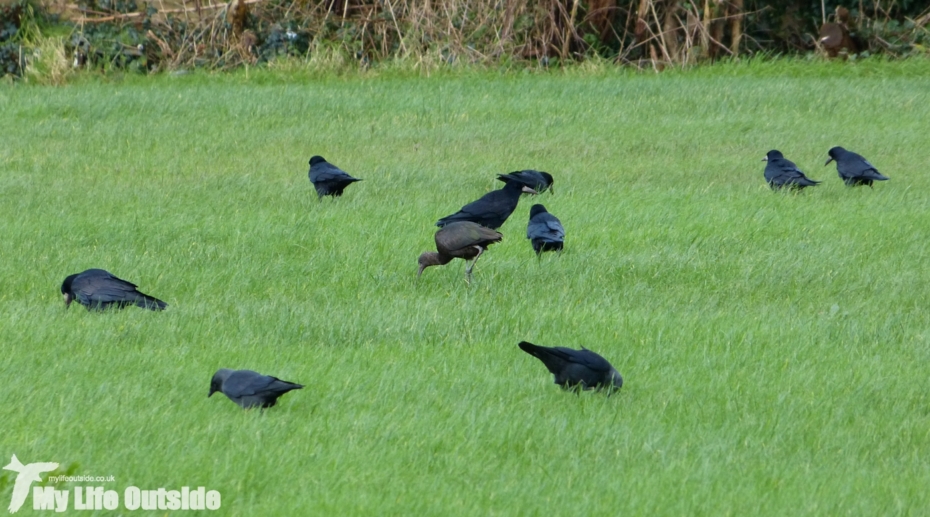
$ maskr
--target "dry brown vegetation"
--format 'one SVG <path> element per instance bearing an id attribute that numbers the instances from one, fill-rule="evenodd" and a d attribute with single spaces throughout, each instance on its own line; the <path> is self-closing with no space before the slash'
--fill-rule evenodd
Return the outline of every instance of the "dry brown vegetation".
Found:
<path id="1" fill-rule="evenodd" d="M 761 52 L 770 53 L 817 50 L 831 56 L 880 51 L 893 54 L 926 53 L 930 10 L 909 17 L 917 7 L 907 10 L 893 4 L 883 10 L 879 1 L 869 10 L 860 3 L 853 12 L 843 7 L 828 15 L 822 2 L 787 2 L 780 11 L 754 0 L 234 0 L 226 4 L 199 0 L 141 3 L 130 0 L 87 0 L 80 3 L 53 3 L 42 7 L 61 16 L 74 26 L 74 36 L 65 46 L 77 63 L 108 67 L 134 67 L 147 70 L 198 67 L 226 68 L 271 61 L 284 56 L 343 64 L 355 60 L 362 66 L 387 60 L 401 60 L 425 67 L 459 63 L 503 63 L 528 60 L 546 65 L 597 56 L 619 63 L 657 69 Z"/>

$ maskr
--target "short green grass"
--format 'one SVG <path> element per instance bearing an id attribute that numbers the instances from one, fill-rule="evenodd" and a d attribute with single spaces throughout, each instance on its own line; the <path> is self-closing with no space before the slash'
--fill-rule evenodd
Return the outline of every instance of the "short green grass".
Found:
<path id="1" fill-rule="evenodd" d="M 928 287 L 930 63 L 896 63 L 725 65 L 689 73 L 639 74 L 622 72 L 405 74 L 302 76 L 295 72 L 84 81 L 64 87 L 7 86 L 0 89 L 0 312 L 4 404 L 0 405 L 0 460 L 57 461 L 69 474 L 114 475 L 107 489 L 201 486 L 221 492 L 223 515 L 919 515 L 930 505 L 930 325 Z M 426 270 L 416 282 L 416 257 L 433 246 L 434 221 L 497 186 L 495 174 L 523 168 L 548 170 L 556 177 L 555 194 L 525 199 L 501 230 L 506 238 L 479 260 L 472 285 L 464 284 L 462 261 Z M 598 350 L 624 374 L 626 385 L 617 395 L 562 393 L 540 362 L 517 349 L 520 340 Z M 92 267 L 107 269 L 171 304 L 163 314 L 139 309 L 90 314 L 77 305 L 66 311 L 58 289 L 65 275 Z M 264 413 L 242 411 L 223 396 L 206 397 L 211 375 L 219 367 L 248 368 L 307 385 Z M 529 206 L 543 202 L 567 227 L 566 251 L 537 261 L 524 234 Z M 775 147 L 823 185 L 795 195 L 770 192 L 763 182 L 761 157 Z M 835 144 L 862 153 L 892 180 L 869 188 L 844 188 L 825 152 Z M 317 153 L 361 179 L 340 199 L 318 202 L 307 177 L 307 159 Z M 0 503 L 7 504 L 15 474 L 0 470 Z"/>

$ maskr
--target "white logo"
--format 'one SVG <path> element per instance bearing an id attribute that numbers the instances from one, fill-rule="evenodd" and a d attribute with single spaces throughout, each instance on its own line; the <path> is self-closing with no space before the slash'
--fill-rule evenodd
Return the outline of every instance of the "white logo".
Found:
<path id="1" fill-rule="evenodd" d="M 123 506 L 128 510 L 215 510 L 221 507 L 221 494 L 215 490 L 208 490 L 202 486 L 192 488 L 187 486 L 173 490 L 162 487 L 155 489 L 141 489 L 135 486 L 128 486 L 123 493 Z M 70 489 L 59 490 L 52 486 L 34 486 L 32 490 L 34 510 L 52 510 L 56 512 L 66 512 L 69 507 L 69 501 L 73 501 L 73 510 L 118 510 L 120 503 L 120 494 L 115 490 L 108 490 L 101 486 L 74 486 Z M 15 481 L 9 509 L 9 513 L 15 513 L 21 508 L 30 492 L 30 487 L 34 481 L 43 481 L 38 473 L 54 471 L 59 467 L 59 463 L 50 462 L 23 464 L 13 454 L 10 464 L 2 468 L 19 473 Z M 67 475 L 49 476 L 48 481 L 54 483 L 69 482 L 114 482 L 113 476 Z"/>
<path id="2" fill-rule="evenodd" d="M 14 485 L 11 501 L 8 508 L 10 513 L 16 513 L 21 507 L 29 493 L 29 489 L 33 481 L 43 481 L 38 474 L 42 472 L 47 472 L 52 471 L 58 468 L 59 464 L 54 462 L 34 463 L 23 465 L 14 454 L 9 465 L 3 467 L 3 469 L 13 471 L 18 473 Z"/>

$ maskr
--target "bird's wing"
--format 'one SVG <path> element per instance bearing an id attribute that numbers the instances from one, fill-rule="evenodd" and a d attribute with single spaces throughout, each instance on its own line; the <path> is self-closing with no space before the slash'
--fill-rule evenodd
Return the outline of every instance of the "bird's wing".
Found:
<path id="1" fill-rule="evenodd" d="M 508 210 L 509 205 L 507 194 L 500 190 L 496 190 L 486 194 L 477 200 L 467 204 L 455 213 L 440 219 L 440 222 L 447 224 L 456 221 L 470 221 L 500 218 L 509 215 Z"/>
<path id="2" fill-rule="evenodd" d="M 59 463 L 51 462 L 44 463 L 34 463 L 29 465 L 34 468 L 36 472 L 47 472 L 55 470 L 59 467 Z"/>
<path id="3" fill-rule="evenodd" d="M 222 391 L 228 395 L 236 397 L 252 396 L 264 390 L 276 379 L 250 370 L 241 370 L 235 372 L 226 379 L 223 383 Z"/>
<path id="4" fill-rule="evenodd" d="M 475 243 L 483 243 L 498 242 L 502 240 L 502 234 L 495 230 L 479 225 L 470 225 L 470 231 L 469 238 Z"/>
<path id="5" fill-rule="evenodd" d="M 266 389 L 266 391 L 269 391 L 281 393 L 285 393 L 290 390 L 303 388 L 303 385 L 293 383 L 279 379 L 275 377 L 271 377 L 273 381 Z"/>
<path id="6" fill-rule="evenodd" d="M 554 216 L 548 213 L 541 213 L 532 218 L 529 223 L 527 229 L 527 238 L 531 239 L 536 238 L 540 238 L 550 240 L 560 240 L 564 239 L 565 232 L 559 220 Z"/>
<path id="7" fill-rule="evenodd" d="M 91 301 L 104 302 L 134 300 L 137 293 L 135 284 L 121 279 L 107 272 L 101 272 L 104 274 L 97 274 L 78 277 L 72 284 L 72 290 L 77 298 L 83 303 L 90 303 Z"/>
<path id="8" fill-rule="evenodd" d="M 105 270 L 99 269 L 93 269 L 87 271 L 80 275 L 78 280 L 89 282 L 95 282 L 114 281 L 136 288 L 136 284 L 130 282 L 119 278 Z"/>
<path id="9" fill-rule="evenodd" d="M 765 174 L 766 179 L 770 182 L 781 183 L 789 182 L 804 177 L 803 172 L 798 169 L 793 162 L 785 159 L 771 160 L 766 167 Z"/>
<path id="10" fill-rule="evenodd" d="M 507 199 L 502 190 L 496 190 L 486 194 L 477 200 L 462 207 L 461 212 L 475 216 L 502 215 L 506 212 Z"/>
<path id="11" fill-rule="evenodd" d="M 544 176 L 539 171 L 533 170 L 524 170 L 520 171 L 516 171 L 506 174 L 499 174 L 498 179 L 505 182 L 512 181 L 519 183 L 524 186 L 534 189 L 540 189 L 548 187 L 548 182 Z"/>
<path id="12" fill-rule="evenodd" d="M 22 471 L 24 465 L 18 459 L 14 453 L 11 458 L 11 463 L 3 467 L 3 469 L 18 472 Z"/>
<path id="13" fill-rule="evenodd" d="M 336 179 L 348 179 L 352 177 L 339 168 L 327 162 L 323 162 L 311 167 L 311 180 L 315 182 L 322 181 L 328 181 Z"/>
<path id="14" fill-rule="evenodd" d="M 528 224 L 527 229 L 526 235 L 527 239 L 539 238 L 546 233 L 546 228 L 545 223 L 539 221 L 535 219 L 531 219 Z"/>
<path id="15" fill-rule="evenodd" d="M 526 176 L 525 171 L 516 171 L 506 174 L 498 174 L 498 179 L 504 182 L 513 181 L 532 188 L 531 182 L 532 180 Z"/>
<path id="16" fill-rule="evenodd" d="M 878 171 L 869 161 L 864 158 L 860 157 L 864 167 L 862 175 L 874 179 L 888 179 Z"/>
<path id="17" fill-rule="evenodd" d="M 475 223 L 469 224 L 461 224 L 449 225 L 435 234 L 435 240 L 438 250 L 452 251 L 487 242 L 496 242 L 501 240 L 502 236 L 498 231 L 483 227 Z"/>
<path id="18" fill-rule="evenodd" d="M 546 220 L 546 226 L 548 231 L 548 235 L 553 238 L 563 239 L 565 234 L 564 228 L 559 220 L 553 216 L 549 216 L 552 218 Z"/>
<path id="19" fill-rule="evenodd" d="M 843 173 L 850 177 L 856 177 L 868 175 L 872 171 L 877 173 L 878 172 L 873 165 L 860 155 L 853 153 L 848 153 L 848 160 L 843 160 Z"/>
<path id="20" fill-rule="evenodd" d="M 555 349 L 565 353 L 568 358 L 567 360 L 574 363 L 581 364 L 595 371 L 604 372 L 609 372 L 612 368 L 609 362 L 598 354 L 594 352 L 584 348 L 580 350 L 576 350 L 560 347 L 556 347 Z"/>
<path id="21" fill-rule="evenodd" d="M 251 378 L 249 382 L 240 387 L 239 396 L 245 396 L 266 395 L 270 393 L 283 393 L 302 386 L 287 382 L 272 376 L 259 375 Z"/>
<path id="22" fill-rule="evenodd" d="M 567 362 L 569 362 L 568 356 L 562 350 L 566 349 L 543 347 L 527 342 L 521 342 L 518 345 L 522 350 L 543 362 L 549 371 L 557 376 L 560 375 Z"/>

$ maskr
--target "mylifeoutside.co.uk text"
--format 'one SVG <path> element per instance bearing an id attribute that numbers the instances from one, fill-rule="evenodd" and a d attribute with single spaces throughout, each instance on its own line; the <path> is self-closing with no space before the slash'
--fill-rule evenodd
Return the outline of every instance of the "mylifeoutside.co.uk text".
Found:
<path id="1" fill-rule="evenodd" d="M 77 476 L 60 475 L 58 476 L 48 476 L 48 482 L 52 483 L 69 482 L 114 482 L 115 478 L 113 475 L 105 476 L 75 475 Z"/>

